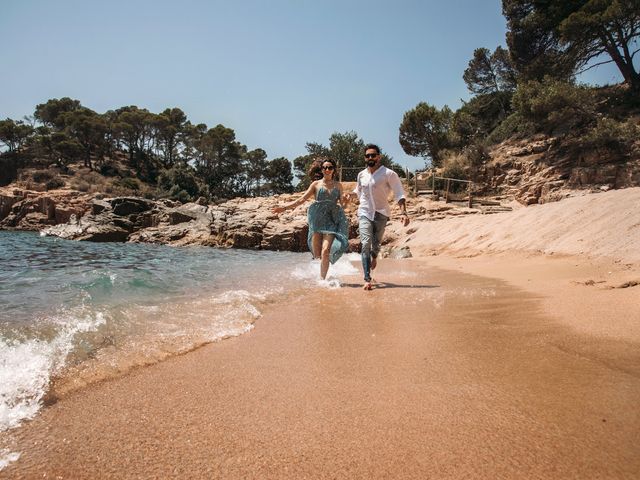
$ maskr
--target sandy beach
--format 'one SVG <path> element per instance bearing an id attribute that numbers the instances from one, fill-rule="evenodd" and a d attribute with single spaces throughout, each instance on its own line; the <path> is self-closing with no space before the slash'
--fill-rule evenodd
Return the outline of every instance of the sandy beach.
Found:
<path id="1" fill-rule="evenodd" d="M 0 478 L 66 478 L 70 479 L 127 478 L 466 478 L 631 479 L 640 477 L 640 294 L 640 266 L 634 257 L 617 248 L 615 256 L 548 255 L 507 249 L 479 255 L 468 250 L 430 255 L 433 246 L 424 241 L 422 257 L 402 260 L 383 259 L 374 276 L 380 283 L 371 293 L 362 291 L 359 277 L 347 278 L 340 290 L 321 289 L 268 307 L 252 331 L 69 394 L 42 411 L 34 420 L 11 432 L 3 447 L 22 452 L 19 459 L 0 472 Z"/>

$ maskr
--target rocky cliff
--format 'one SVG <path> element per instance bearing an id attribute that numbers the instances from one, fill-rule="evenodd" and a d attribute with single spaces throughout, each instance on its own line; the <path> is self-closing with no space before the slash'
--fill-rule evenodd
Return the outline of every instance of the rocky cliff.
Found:
<path id="1" fill-rule="evenodd" d="M 553 202 L 564 198 L 574 190 L 579 189 L 608 191 L 606 190 L 640 186 L 640 141 L 637 141 L 629 153 L 622 154 L 614 148 L 580 148 L 564 143 L 557 138 L 539 137 L 533 140 L 511 141 L 505 142 L 493 148 L 489 153 L 490 157 L 479 180 L 489 190 L 514 199 L 525 205 Z"/>

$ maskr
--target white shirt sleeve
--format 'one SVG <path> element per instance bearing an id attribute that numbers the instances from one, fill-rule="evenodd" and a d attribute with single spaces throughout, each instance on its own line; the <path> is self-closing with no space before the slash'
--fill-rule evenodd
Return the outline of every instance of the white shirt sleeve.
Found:
<path id="1" fill-rule="evenodd" d="M 388 175 L 388 181 L 391 188 L 393 192 L 396 202 L 404 198 L 405 198 L 404 191 L 400 179 L 398 175 L 394 170 L 388 169 L 389 174 Z"/>
<path id="2" fill-rule="evenodd" d="M 360 186 L 360 173 L 358 173 L 356 181 L 356 185 L 353 191 L 353 193 L 354 193 L 359 197 L 361 191 Z"/>

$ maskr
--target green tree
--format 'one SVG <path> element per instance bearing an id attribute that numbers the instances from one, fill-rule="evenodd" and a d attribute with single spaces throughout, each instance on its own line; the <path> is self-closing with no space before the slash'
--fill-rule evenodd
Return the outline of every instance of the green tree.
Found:
<path id="1" fill-rule="evenodd" d="M 34 133 L 34 129 L 31 125 L 25 124 L 22 120 L 15 121 L 9 118 L 0 121 L 0 142 L 4 144 L 8 149 L 9 152 L 16 152 L 23 146 Z"/>
<path id="2" fill-rule="evenodd" d="M 516 74 L 510 62 L 508 51 L 499 46 L 492 54 L 487 48 L 479 48 L 474 51 L 473 57 L 469 62 L 467 69 L 464 71 L 463 78 L 470 92 L 479 95 L 485 95 L 485 101 L 490 100 L 497 101 L 501 112 L 501 119 L 505 117 L 507 113 L 510 96 L 508 94 L 513 92 L 516 87 Z"/>
<path id="3" fill-rule="evenodd" d="M 640 76 L 633 63 L 640 34 L 640 0 L 503 0 L 503 11 L 508 23 L 507 42 L 516 67 L 524 76 L 524 80 L 542 80 L 545 76 L 563 80 L 569 80 L 575 72 L 601 64 L 614 62 L 620 71 L 626 83 L 637 93 L 640 89 Z M 591 66 L 593 60 L 601 60 Z"/>
<path id="4" fill-rule="evenodd" d="M 265 172 L 265 191 L 270 194 L 293 193 L 293 188 L 292 183 L 293 177 L 291 163 L 289 160 L 283 157 L 279 157 L 268 162 Z"/>
<path id="5" fill-rule="evenodd" d="M 105 150 L 104 142 L 106 142 L 107 126 L 105 120 L 93 110 L 83 107 L 82 108 L 66 112 L 58 117 L 64 126 L 64 131 L 82 147 L 84 166 L 93 169 L 91 157 L 97 153 Z"/>
<path id="6" fill-rule="evenodd" d="M 155 181 L 158 170 L 153 153 L 154 141 L 155 141 L 154 132 L 155 115 L 145 109 L 141 109 L 136 106 L 128 106 L 119 108 L 115 111 L 116 117 L 113 129 L 117 142 L 127 150 L 129 157 L 129 162 L 136 172 L 139 178 L 145 180 Z"/>
<path id="7" fill-rule="evenodd" d="M 440 110 L 422 101 L 413 109 L 405 113 L 399 131 L 399 142 L 405 153 L 412 156 L 420 156 L 435 166 L 440 166 L 442 160 L 441 152 L 450 145 L 449 134 L 453 113 L 446 105 Z"/>
<path id="8" fill-rule="evenodd" d="M 294 159 L 294 168 L 300 181 L 296 187 L 299 191 L 307 188 L 312 181 L 308 176 L 308 171 L 313 161 L 319 158 L 328 157 L 336 161 L 338 168 L 342 170 L 342 181 L 355 181 L 359 171 L 365 167 L 364 157 L 365 143 L 355 131 L 348 131 L 343 133 L 335 132 L 329 138 L 329 147 L 316 143 L 306 143 L 307 154 Z M 381 163 L 403 174 L 403 168 L 393 162 L 392 157 L 381 151 Z"/>
<path id="9" fill-rule="evenodd" d="M 218 198 L 230 198 L 238 194 L 238 177 L 242 170 L 242 159 L 246 150 L 245 146 L 236 141 L 235 131 L 220 124 L 208 130 L 202 137 L 198 143 L 195 164 L 196 171 L 209 188 L 211 195 Z"/>
<path id="10" fill-rule="evenodd" d="M 342 168 L 342 181 L 355 181 L 358 173 L 364 166 L 364 153 L 365 143 L 354 130 L 342 133 L 335 132 L 331 135 L 329 141 L 329 156 L 335 160 L 339 168 Z"/>
<path id="11" fill-rule="evenodd" d="M 559 17 L 558 29 L 560 36 L 568 51 L 573 53 L 578 59 L 578 68 L 584 68 L 593 60 L 608 56 L 608 60 L 601 61 L 589 67 L 605 63 L 615 63 L 627 84 L 636 92 L 640 92 L 640 75 L 634 66 L 634 57 L 638 50 L 638 39 L 640 35 L 640 0 L 576 0 L 565 2 L 564 8 L 555 10 L 545 6 L 541 7 L 544 13 L 550 12 L 557 13 Z"/>
<path id="12" fill-rule="evenodd" d="M 566 56 L 552 19 L 540 13 L 537 7 L 541 0 L 502 0 L 502 10 L 507 23 L 507 30 L 506 39 L 512 63 L 518 74 L 519 80 L 541 80 L 546 76 L 567 81 L 572 78 L 576 70 L 575 61 Z"/>
<path id="13" fill-rule="evenodd" d="M 180 157 L 179 160 L 185 163 L 193 161 L 197 158 L 197 150 L 200 142 L 208 130 L 207 125 L 203 123 L 194 125 L 189 122 L 187 122 L 184 129 L 183 136 L 184 148 Z"/>
<path id="14" fill-rule="evenodd" d="M 46 156 L 49 160 L 55 162 L 62 170 L 66 170 L 68 164 L 80 160 L 84 154 L 84 150 L 81 144 L 76 140 L 63 131 L 56 131 L 43 126 L 38 128 L 37 140 L 34 146 L 40 155 Z"/>
<path id="15" fill-rule="evenodd" d="M 511 102 L 513 94 L 510 92 L 501 92 L 497 93 L 490 93 L 477 95 L 466 102 L 453 114 L 450 133 L 450 141 L 452 147 L 463 148 L 476 141 L 481 141 L 495 129 L 505 119 L 505 113 L 511 112 Z"/>
<path id="16" fill-rule="evenodd" d="M 175 164 L 179 154 L 181 145 L 184 143 L 184 136 L 189 125 L 185 113 L 180 108 L 168 108 L 154 118 L 156 141 L 161 154 L 164 167 L 169 168 Z"/>
<path id="17" fill-rule="evenodd" d="M 309 142 L 305 144 L 305 149 L 307 150 L 307 154 L 296 157 L 293 162 L 295 174 L 299 181 L 296 187 L 298 191 L 306 190 L 312 181 L 308 176 L 308 171 L 313 161 L 318 158 L 330 156 L 330 149 L 321 144 L 313 142 Z"/>
<path id="18" fill-rule="evenodd" d="M 178 163 L 170 169 L 165 170 L 160 173 L 158 180 L 158 187 L 171 199 L 182 201 L 191 201 L 196 199 L 201 193 L 201 188 L 195 170 L 189 165 L 182 163 Z"/>
<path id="19" fill-rule="evenodd" d="M 473 57 L 469 62 L 467 69 L 464 71 L 463 78 L 470 92 L 476 94 L 487 94 L 513 91 L 516 87 L 516 75 L 511 65 L 509 57 L 508 51 L 499 46 L 492 54 L 487 48 L 479 48 L 474 51 Z"/>
<path id="20" fill-rule="evenodd" d="M 82 108 L 80 101 L 72 99 L 68 97 L 64 97 L 59 99 L 49 99 L 46 103 L 37 105 L 34 114 L 34 118 L 46 126 L 52 127 L 57 130 L 62 130 L 65 126 L 63 114 L 74 111 Z"/>
<path id="21" fill-rule="evenodd" d="M 247 152 L 245 158 L 247 185 L 247 194 L 254 196 L 260 196 L 263 194 L 262 189 L 262 184 L 266 175 L 267 161 L 267 153 L 262 149 L 258 148 Z"/>

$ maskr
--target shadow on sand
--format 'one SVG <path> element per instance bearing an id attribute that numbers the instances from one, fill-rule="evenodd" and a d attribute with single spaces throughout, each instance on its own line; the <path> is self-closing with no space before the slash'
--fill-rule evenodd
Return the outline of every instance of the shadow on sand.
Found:
<path id="1" fill-rule="evenodd" d="M 407 284 L 399 284 L 387 282 L 377 282 L 373 281 L 372 284 L 372 289 L 401 288 L 423 289 L 427 289 L 440 288 L 440 285 L 429 285 Z M 353 288 L 362 288 L 364 283 L 341 283 L 342 287 Z"/>

